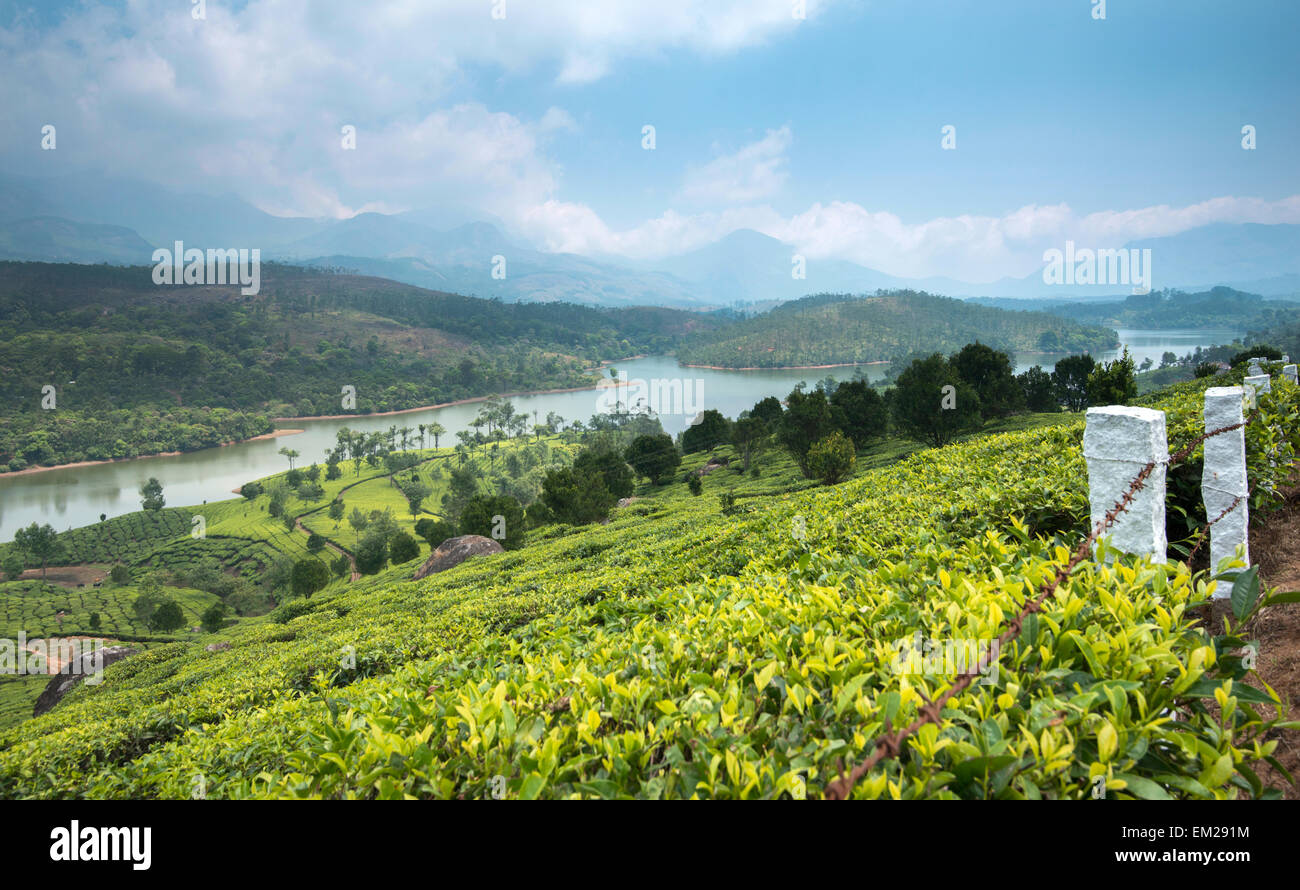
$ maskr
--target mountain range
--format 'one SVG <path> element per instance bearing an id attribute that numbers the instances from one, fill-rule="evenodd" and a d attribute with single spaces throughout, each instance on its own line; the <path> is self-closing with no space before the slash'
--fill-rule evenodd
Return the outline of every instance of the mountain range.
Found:
<path id="1" fill-rule="evenodd" d="M 233 195 L 215 196 L 89 173 L 42 180 L 0 174 L 0 259 L 148 265 L 154 247 L 169 247 L 178 240 L 197 247 L 259 247 L 264 259 L 348 270 L 423 287 L 509 301 L 561 301 L 610 306 L 657 305 L 699 309 L 739 305 L 756 312 L 812 293 L 861 293 L 904 288 L 960 297 L 1123 299 L 1129 291 L 1115 286 L 1046 286 L 1040 273 L 983 284 L 942 277 L 901 278 L 845 260 L 807 260 L 802 279 L 792 276 L 795 248 L 754 230 L 738 230 L 704 247 L 652 261 L 540 251 L 506 234 L 500 220 L 485 220 L 460 207 L 393 214 L 364 213 L 342 220 L 274 216 Z M 1219 284 L 1268 297 L 1300 299 L 1300 225 L 1211 224 L 1168 237 L 1131 242 L 1124 247 L 1153 250 L 1156 287 L 1203 291 Z"/>

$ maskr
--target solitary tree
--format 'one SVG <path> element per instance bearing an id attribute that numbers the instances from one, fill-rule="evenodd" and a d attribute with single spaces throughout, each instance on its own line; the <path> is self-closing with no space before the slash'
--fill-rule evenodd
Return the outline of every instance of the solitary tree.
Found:
<path id="1" fill-rule="evenodd" d="M 162 485 L 155 477 L 150 477 L 144 485 L 139 490 L 142 500 L 142 508 L 147 511 L 156 512 L 161 510 L 165 504 Z"/>
<path id="2" fill-rule="evenodd" d="M 34 521 L 28 528 L 16 530 L 14 543 L 27 557 L 29 561 L 41 565 L 43 580 L 46 576 L 47 564 L 62 557 L 64 549 L 54 529 L 48 523 L 39 527 Z"/>
<path id="3" fill-rule="evenodd" d="M 290 470 L 294 469 L 294 461 L 300 456 L 300 452 L 289 448 L 286 446 L 279 449 L 278 453 L 286 457 L 289 463 Z"/>
<path id="4" fill-rule="evenodd" d="M 181 628 L 185 623 L 185 618 L 181 607 L 174 600 L 167 598 L 162 601 L 153 612 L 147 625 L 153 630 L 168 633 Z"/>
<path id="5" fill-rule="evenodd" d="M 320 560 L 313 558 L 309 558 L 297 561 L 293 568 L 291 578 L 291 586 L 294 593 L 301 596 L 307 597 L 328 584 L 331 577 L 330 569 Z"/>

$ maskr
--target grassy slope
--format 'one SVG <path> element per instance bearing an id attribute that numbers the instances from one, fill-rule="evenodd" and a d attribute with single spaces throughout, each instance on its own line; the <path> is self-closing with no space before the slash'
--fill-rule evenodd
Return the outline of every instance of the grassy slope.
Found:
<path id="1" fill-rule="evenodd" d="M 1042 535 L 1079 530 L 1087 512 L 1077 416 L 1017 419 L 1063 427 L 994 435 L 893 463 L 902 447 L 888 442 L 862 462 L 884 464 L 839 487 L 780 493 L 792 480 L 788 459 L 776 451 L 763 457 L 759 479 L 719 470 L 705 479 L 705 497 L 690 497 L 681 484 L 637 492 L 644 499 L 616 513 L 609 525 L 541 534 L 524 550 L 474 560 L 444 574 L 410 583 L 410 564 L 351 585 L 334 584 L 307 604 L 311 611 L 282 624 L 264 618 L 223 633 L 233 648 L 213 654 L 187 643 L 157 647 L 114 668 L 105 687 L 77 691 L 53 713 L 0 737 L 0 794 L 182 796 L 200 772 L 215 795 L 481 795 L 496 770 L 510 777 L 510 794 L 700 794 L 695 784 L 665 785 L 664 759 L 715 797 L 789 792 L 792 770 L 824 783 L 832 756 L 863 745 L 876 707 L 915 709 L 916 696 L 886 677 L 869 686 L 870 647 L 936 621 L 997 622 L 1022 586 L 1042 578 L 1056 557 L 1026 540 L 1008 550 L 1007 534 L 1025 537 L 1014 516 Z M 1080 661 L 1069 634 L 1132 633 L 1140 614 L 1144 652 L 1160 651 L 1185 674 L 1192 649 L 1178 615 L 1203 589 L 1172 568 L 1089 572 L 1078 584 L 1114 589 L 1137 584 L 1126 612 L 1094 590 L 1050 614 L 1062 629 L 1055 656 Z M 757 675 L 770 682 L 779 665 L 780 700 L 766 701 L 736 683 Z M 826 657 L 862 666 L 854 699 L 845 695 L 843 672 L 815 666 Z M 1066 731 L 1087 737 L 1095 704 L 1075 709 Z M 1034 777 L 1059 795 L 1088 777 Z M 717 493 L 735 492 L 743 512 L 720 516 Z M 1164 608 L 1145 591 L 1157 575 L 1165 580 Z M 1133 681 L 1153 695 L 1164 681 L 1138 673 Z M 1059 696 L 1038 678 L 1024 693 Z M 1112 650 L 1110 669 L 1124 676 L 1123 651 Z M 828 697 L 838 705 L 834 713 L 807 710 Z M 987 696 L 962 705 L 989 708 Z"/>

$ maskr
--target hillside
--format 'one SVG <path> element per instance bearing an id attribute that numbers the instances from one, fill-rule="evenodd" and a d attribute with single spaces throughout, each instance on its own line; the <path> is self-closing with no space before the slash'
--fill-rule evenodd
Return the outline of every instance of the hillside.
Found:
<path id="1" fill-rule="evenodd" d="M 682 363 L 734 368 L 792 367 L 883 361 L 916 353 L 950 352 L 976 340 L 1009 353 L 1040 351 L 1065 352 L 1099 351 L 1119 345 L 1114 331 L 1073 322 L 1043 313 L 1017 313 L 919 292 L 899 291 L 864 297 L 832 294 L 815 295 L 780 306 L 764 314 L 728 327 L 687 337 L 678 348 L 678 358 Z"/>
<path id="2" fill-rule="evenodd" d="M 562 303 L 514 305 L 423 289 L 385 280 L 263 263 L 260 294 L 244 298 L 235 286 L 155 286 L 148 268 L 0 262 L 0 469 L 205 447 L 270 431 L 269 416 L 388 411 L 504 392 L 583 386 L 592 382 L 596 362 L 673 349 L 683 335 L 720 326 L 720 319 L 687 311 L 657 308 L 598 309 Z M 45 386 L 55 386 L 57 411 L 41 408 Z M 356 408 L 342 406 L 341 385 L 355 386 Z"/>
<path id="3" fill-rule="evenodd" d="M 708 475 L 704 497 L 691 497 L 682 483 L 638 488 L 639 501 L 617 511 L 607 526 L 554 527 L 519 550 L 478 558 L 416 583 L 407 564 L 351 584 L 336 582 L 316 595 L 208 638 L 155 646 L 109 669 L 103 686 L 75 690 L 55 711 L 0 734 L 0 797 L 189 797 L 198 776 L 210 797 L 815 797 L 827 790 L 841 760 L 857 761 L 885 726 L 912 722 L 946 682 L 890 669 L 899 639 L 989 639 L 1065 561 L 1088 519 L 1080 417 L 1056 414 L 1046 427 L 996 434 L 882 463 L 837 487 L 789 490 L 779 456 L 768 454 L 759 478 L 723 471 Z M 1198 630 L 1194 611 L 1210 594 L 1209 577 L 1182 564 L 1123 558 L 1078 569 L 1003 653 L 992 683 L 972 685 L 946 705 L 937 731 L 916 736 L 905 759 L 887 761 L 855 785 L 856 798 L 1084 798 L 1102 775 L 1110 797 L 1228 797 L 1266 794 L 1255 773 L 1282 730 L 1266 715 L 1278 696 L 1248 679 L 1221 642 Z M 1171 450 L 1196 435 L 1203 382 L 1157 397 L 1170 416 Z M 1295 388 L 1284 388 L 1271 410 L 1294 411 Z M 1251 427 L 1251 453 L 1263 460 L 1263 439 Z M 1203 706 L 1215 695 L 1230 717 Z M 208 651 L 207 640 L 228 642 L 229 649 Z M 1178 711 L 1177 725 L 1154 717 Z"/>
<path id="4" fill-rule="evenodd" d="M 1267 300 L 1259 295 L 1221 286 L 1202 291 L 1192 292 L 1164 290 L 1142 295 L 1132 295 L 1122 300 L 1073 300 L 1065 302 L 1047 299 L 1019 300 L 1010 299 L 976 298 L 972 302 L 997 308 L 1045 312 L 1085 324 L 1144 329 L 1215 328 L 1242 329 L 1273 326 L 1300 317 L 1300 304 L 1286 300 Z"/>

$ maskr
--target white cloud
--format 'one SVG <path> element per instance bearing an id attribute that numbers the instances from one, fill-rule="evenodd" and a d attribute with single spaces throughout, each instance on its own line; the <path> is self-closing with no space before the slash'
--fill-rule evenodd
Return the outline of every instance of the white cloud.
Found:
<path id="1" fill-rule="evenodd" d="M 702 247 L 741 227 L 753 229 L 788 243 L 811 259 L 833 258 L 851 261 L 886 273 L 906 277 L 948 276 L 973 282 L 989 282 L 1005 276 L 1022 277 L 1041 268 L 1043 249 L 1063 246 L 1067 238 L 1082 246 L 1117 248 L 1132 240 L 1171 235 L 1214 222 L 1300 224 L 1299 195 L 1275 201 L 1252 198 L 1222 197 L 1179 208 L 1161 206 L 1077 215 L 1066 204 L 1022 207 L 999 217 L 966 215 L 907 224 L 894 213 L 870 210 L 852 202 L 817 203 L 800 213 L 785 217 L 766 205 L 740 207 L 721 212 L 685 215 L 670 211 L 625 231 L 611 231 L 593 210 L 583 205 L 551 201 L 531 209 L 521 220 L 522 229 L 551 250 L 620 254 L 649 260 Z"/>
<path id="2" fill-rule="evenodd" d="M 38 174 L 55 165 L 32 148 L 42 123 L 59 126 L 58 160 L 65 169 L 87 167 L 170 184 L 237 192 L 259 204 L 309 214 L 344 215 L 363 206 L 397 206 L 494 190 L 482 208 L 490 212 L 551 199 L 555 175 L 538 144 L 545 135 L 576 126 L 564 108 L 551 108 L 535 123 L 462 104 L 446 108 L 482 70 L 570 84 L 598 80 L 623 60 L 683 51 L 709 55 L 736 52 L 797 30 L 789 0 L 546 0 L 503 0 L 504 19 L 492 17 L 497 0 L 373 0 L 359 7 L 353 0 L 254 0 L 242 5 L 208 2 L 205 21 L 191 18 L 191 4 L 174 0 L 133 0 L 122 5 L 74 5 L 54 25 L 37 27 L 32 16 L 17 16 L 0 28 L 0 76 L 7 98 L 0 106 L 0 157 L 6 170 Z M 358 127 L 358 150 L 345 158 L 338 152 L 338 130 L 345 123 Z M 415 140 L 410 146 L 383 145 L 384 138 Z M 810 19 L 831 1 L 810 4 Z M 195 183 L 196 173 L 220 181 Z"/>
<path id="3" fill-rule="evenodd" d="M 692 201 L 728 203 L 750 202 L 773 197 L 786 180 L 786 152 L 792 142 L 792 134 L 788 125 L 775 130 L 769 130 L 762 139 L 745 146 L 735 153 L 718 157 L 706 164 L 688 171 L 682 191 L 683 198 Z"/>

